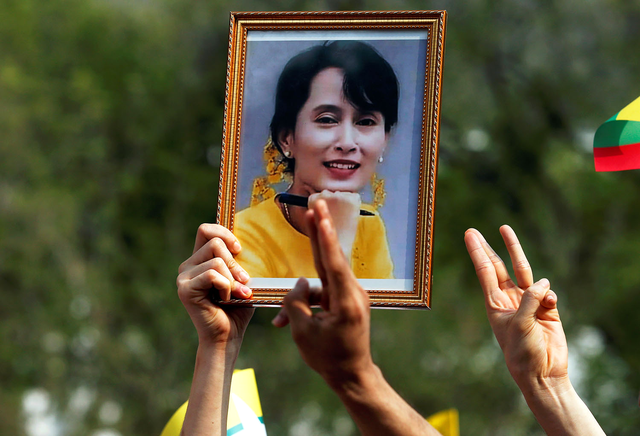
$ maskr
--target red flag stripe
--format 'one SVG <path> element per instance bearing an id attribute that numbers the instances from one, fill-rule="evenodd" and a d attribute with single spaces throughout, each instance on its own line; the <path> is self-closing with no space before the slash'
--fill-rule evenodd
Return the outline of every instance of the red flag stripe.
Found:
<path id="1" fill-rule="evenodd" d="M 600 147 L 594 148 L 594 154 L 595 168 L 598 172 L 640 169 L 640 143 L 635 143 L 621 146 L 605 147 Z"/>

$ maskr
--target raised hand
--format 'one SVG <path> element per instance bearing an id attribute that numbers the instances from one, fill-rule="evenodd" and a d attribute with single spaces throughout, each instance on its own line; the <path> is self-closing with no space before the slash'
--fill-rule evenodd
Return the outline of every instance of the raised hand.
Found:
<path id="1" fill-rule="evenodd" d="M 511 279 L 505 265 L 477 230 L 469 228 L 465 235 L 465 242 L 484 292 L 487 314 L 494 333 L 504 353 L 507 365 L 517 384 L 532 376 L 554 379 L 567 378 L 568 354 L 567 343 L 556 305 L 558 296 L 550 289 L 549 280 L 543 279 L 534 284 L 532 271 L 521 246 L 513 230 L 508 226 L 502 226 L 500 230 L 513 264 L 516 282 Z"/>
<path id="2" fill-rule="evenodd" d="M 225 436 L 232 372 L 243 339 L 244 333 L 255 309 L 248 307 L 220 306 L 211 301 L 220 299 L 226 301 L 232 298 L 250 298 L 252 294 L 246 284 L 250 277 L 235 261 L 233 256 L 239 253 L 241 249 L 239 242 L 229 230 L 221 226 L 212 224 L 202 224 L 198 230 L 192 256 L 180 265 L 177 281 L 178 294 L 190 317 L 199 335 L 199 344 L 188 406 L 181 434 L 192 436 Z"/>
<path id="3" fill-rule="evenodd" d="M 315 266 L 322 284 L 322 290 L 310 288 L 309 283 L 304 279 L 300 279 L 293 290 L 284 299 L 284 308 L 274 320 L 275 326 L 283 326 L 291 319 L 292 335 L 305 362 L 313 369 L 323 376 L 329 384 L 341 383 L 343 378 L 350 377 L 362 371 L 368 371 L 374 366 L 370 352 L 370 315 L 369 298 L 353 274 L 346 258 L 341 249 L 328 207 L 324 199 L 313 203 L 313 208 L 306 213 L 305 219 L 314 255 Z M 314 314 L 311 309 L 311 305 L 321 304 L 324 311 Z"/>
<path id="4" fill-rule="evenodd" d="M 484 293 L 486 310 L 493 331 L 503 351 L 507 366 L 539 423 L 548 435 L 576 436 L 605 435 L 589 410 L 576 393 L 568 377 L 568 347 L 557 308 L 557 296 L 550 288 L 549 280 L 542 279 L 534 283 L 532 271 L 521 246 L 513 230 L 507 225 L 500 227 L 500 232 L 507 247 L 513 266 L 516 282 L 511 279 L 505 265 L 477 229 L 468 229 L 465 234 L 465 243 Z"/>
<path id="5" fill-rule="evenodd" d="M 326 202 L 320 198 L 304 216 L 314 255 L 315 266 L 322 284 L 322 289 L 310 288 L 306 279 L 300 279 L 294 289 L 285 297 L 283 310 L 273 320 L 274 325 L 281 327 L 290 322 L 293 338 L 305 362 L 313 369 L 318 372 L 341 399 L 363 435 L 409 436 L 416 435 L 440 435 L 437 431 L 419 414 L 408 405 L 387 383 L 380 370 L 373 362 L 370 351 L 370 309 L 368 296 L 355 277 L 341 248 Z M 323 310 L 314 313 L 310 306 L 319 304 Z"/>
<path id="6" fill-rule="evenodd" d="M 242 249 L 232 232 L 221 226 L 214 224 L 202 224 L 198 230 L 192 256 L 180 265 L 177 281 L 178 294 L 197 330 L 201 341 L 226 342 L 234 339 L 241 338 L 252 314 L 254 309 L 227 306 L 223 310 L 211 301 L 217 299 L 228 301 L 231 297 L 245 299 L 250 298 L 252 294 L 251 289 L 246 286 L 249 276 L 233 258 Z"/>

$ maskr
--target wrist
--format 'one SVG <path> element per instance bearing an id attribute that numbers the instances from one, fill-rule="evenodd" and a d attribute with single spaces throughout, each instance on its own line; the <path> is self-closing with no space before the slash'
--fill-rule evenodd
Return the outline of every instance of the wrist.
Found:
<path id="1" fill-rule="evenodd" d="M 238 355 L 242 344 L 242 338 L 224 341 L 211 339 L 209 336 L 204 338 L 200 337 L 198 347 L 198 353 L 203 353 L 207 355 L 216 355 L 225 356 L 225 359 L 233 358 L 234 362 Z"/>
<path id="2" fill-rule="evenodd" d="M 196 374 L 210 374 L 206 377 L 211 377 L 214 379 L 230 379 L 232 375 L 239 352 L 239 348 L 231 347 L 226 347 L 221 344 L 200 343 L 198 347 L 196 355 L 195 370 Z"/>
<path id="3" fill-rule="evenodd" d="M 331 379 L 325 378 L 339 398 L 355 422 L 362 435 L 387 434 L 398 435 L 440 435 L 425 419 L 401 398 L 398 394 L 387 382 L 378 366 L 372 362 L 357 371 L 351 371 L 339 377 L 335 377 Z"/>
<path id="4" fill-rule="evenodd" d="M 534 414 L 538 422 L 547 434 L 561 435 L 566 436 L 578 434 L 582 436 L 602 436 L 604 433 L 592 414 L 578 395 L 567 376 L 561 377 L 540 377 L 528 380 L 518 384 L 530 409 Z"/>
<path id="5" fill-rule="evenodd" d="M 358 396 L 366 392 L 375 387 L 379 379 L 383 378 L 382 373 L 378 366 L 373 363 L 374 362 L 370 360 L 352 368 L 336 368 L 331 371 L 325 372 L 322 376 L 326 383 L 340 396 Z"/>
<path id="6" fill-rule="evenodd" d="M 576 393 L 567 374 L 555 377 L 533 376 L 526 375 L 519 377 L 513 374 L 513 377 L 526 399 L 530 398 L 545 399 L 548 397 L 553 398 L 560 398 L 569 394 Z"/>

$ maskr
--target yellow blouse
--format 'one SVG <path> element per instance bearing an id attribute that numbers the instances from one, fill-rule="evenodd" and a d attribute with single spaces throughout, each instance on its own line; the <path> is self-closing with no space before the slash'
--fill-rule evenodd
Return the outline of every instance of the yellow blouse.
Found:
<path id="1" fill-rule="evenodd" d="M 296 230 L 287 222 L 273 198 L 241 211 L 235 215 L 234 232 L 242 246 L 242 251 L 236 258 L 251 277 L 276 278 L 296 278 L 300 277 L 317 278 L 309 238 Z M 357 278 L 382 279 L 393 279 L 393 265 L 389 250 L 384 224 L 379 214 L 371 216 L 360 216 L 351 256 L 351 266 Z"/>

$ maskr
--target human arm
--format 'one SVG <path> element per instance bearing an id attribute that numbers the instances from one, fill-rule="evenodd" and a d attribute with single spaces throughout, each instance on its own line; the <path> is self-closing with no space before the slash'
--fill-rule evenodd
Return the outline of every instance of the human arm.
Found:
<path id="1" fill-rule="evenodd" d="M 370 313 L 369 298 L 353 274 L 341 249 L 325 201 L 320 201 L 304 215 L 312 245 L 316 269 L 322 284 L 322 290 L 311 288 L 305 279 L 299 280 L 294 289 L 285 297 L 283 309 L 274 320 L 274 325 L 281 327 L 290 322 L 292 334 L 304 361 L 321 376 L 340 398 L 363 435 L 439 435 L 435 429 L 391 388 L 372 359 L 370 349 Z M 323 310 L 314 314 L 310 308 L 315 304 L 320 304 Z"/>
<path id="2" fill-rule="evenodd" d="M 505 265 L 477 230 L 469 229 L 465 234 L 465 243 L 484 293 L 486 310 L 490 324 L 504 354 L 507 367 L 539 423 L 548 435 L 577 435 L 584 436 L 605 434 L 573 387 L 568 377 L 568 349 L 557 306 L 557 296 L 550 288 L 549 280 L 543 279 L 534 283 L 532 271 L 521 246 L 513 230 L 508 226 L 501 226 L 500 232 L 507 247 L 514 269 L 516 282 L 512 281 Z"/>
<path id="3" fill-rule="evenodd" d="M 180 266 L 177 280 L 178 294 L 198 333 L 199 343 L 189 402 L 181 434 L 190 436 L 205 435 L 226 435 L 226 424 L 232 373 L 245 331 L 254 309 L 245 307 L 219 306 L 213 303 L 211 297 L 217 297 L 225 301 L 231 298 L 251 298 L 251 290 L 243 284 L 249 280 L 249 276 L 235 261 L 233 255 L 239 253 L 241 247 L 233 234 L 221 225 L 204 224 L 199 227 L 192 256 Z"/>

